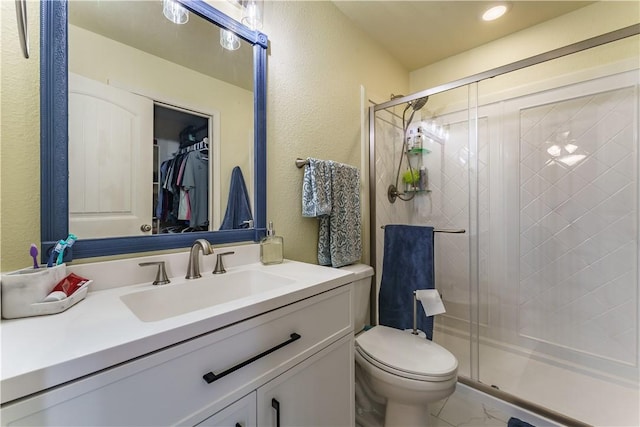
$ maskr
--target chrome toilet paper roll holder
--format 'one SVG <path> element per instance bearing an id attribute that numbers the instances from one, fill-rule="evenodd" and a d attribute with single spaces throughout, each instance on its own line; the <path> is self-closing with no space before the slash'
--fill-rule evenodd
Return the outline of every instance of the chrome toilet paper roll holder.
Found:
<path id="1" fill-rule="evenodd" d="M 419 335 L 419 332 L 417 328 L 417 305 L 418 301 L 417 296 L 417 290 L 413 290 L 413 325 L 412 332 L 410 332 L 414 335 Z M 442 299 L 442 296 L 439 291 L 438 293 Z"/>

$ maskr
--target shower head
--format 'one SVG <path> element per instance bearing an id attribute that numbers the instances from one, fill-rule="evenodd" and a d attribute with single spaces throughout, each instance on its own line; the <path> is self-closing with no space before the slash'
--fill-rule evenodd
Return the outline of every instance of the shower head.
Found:
<path id="1" fill-rule="evenodd" d="M 423 108 L 426 104 L 429 98 L 427 95 L 426 97 L 418 98 L 407 102 L 407 104 L 404 110 L 404 114 L 405 113 L 411 108 L 412 109 L 412 113 L 411 117 L 412 119 L 414 113 L 419 110 Z M 411 120 L 410 118 L 409 123 Z"/>
<path id="2" fill-rule="evenodd" d="M 413 109 L 414 111 L 418 111 L 419 110 L 425 106 L 429 98 L 428 96 L 420 98 L 419 98 L 408 103 Z"/>

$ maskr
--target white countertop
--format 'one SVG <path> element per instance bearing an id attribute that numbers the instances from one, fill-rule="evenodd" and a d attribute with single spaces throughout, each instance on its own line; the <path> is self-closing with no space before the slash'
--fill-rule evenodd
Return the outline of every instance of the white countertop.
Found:
<path id="1" fill-rule="evenodd" d="M 97 280 L 99 290 L 91 291 L 84 300 L 62 313 L 52 315 L 2 321 L 0 325 L 1 343 L 1 402 L 5 403 L 115 365 L 242 320 L 346 284 L 352 281 L 352 273 L 338 269 L 286 260 L 282 264 L 263 266 L 260 262 L 228 267 L 227 272 L 251 269 L 291 278 L 292 284 L 255 295 L 154 322 L 143 322 L 121 301 L 120 296 L 128 293 L 154 288 L 150 283 L 108 288 L 104 278 Z M 172 278 L 172 286 L 189 286 L 182 274 Z M 192 280 L 205 280 L 212 275 L 209 269 L 202 278 Z M 91 269 L 83 267 L 84 274 Z M 156 256 L 160 260 L 166 257 Z"/>

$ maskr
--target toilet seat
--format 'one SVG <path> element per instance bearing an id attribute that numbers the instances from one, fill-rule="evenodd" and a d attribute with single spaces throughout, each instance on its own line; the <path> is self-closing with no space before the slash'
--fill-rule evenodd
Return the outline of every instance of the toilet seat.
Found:
<path id="1" fill-rule="evenodd" d="M 448 381 L 457 375 L 458 360 L 446 349 L 431 341 L 394 328 L 379 325 L 358 336 L 355 341 L 357 352 L 366 360 L 373 365 L 391 374 L 410 379 L 422 381 L 435 382 Z"/>

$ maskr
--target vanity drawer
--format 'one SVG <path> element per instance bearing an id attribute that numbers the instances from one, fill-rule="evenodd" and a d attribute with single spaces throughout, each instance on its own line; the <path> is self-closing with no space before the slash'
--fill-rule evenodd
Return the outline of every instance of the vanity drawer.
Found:
<path id="1" fill-rule="evenodd" d="M 4 425 L 138 425 L 194 425 L 345 335 L 352 333 L 352 286 L 348 285 L 281 308 L 91 376 L 3 408 L 2 419 Z M 204 379 L 208 375 L 210 383 Z"/>

